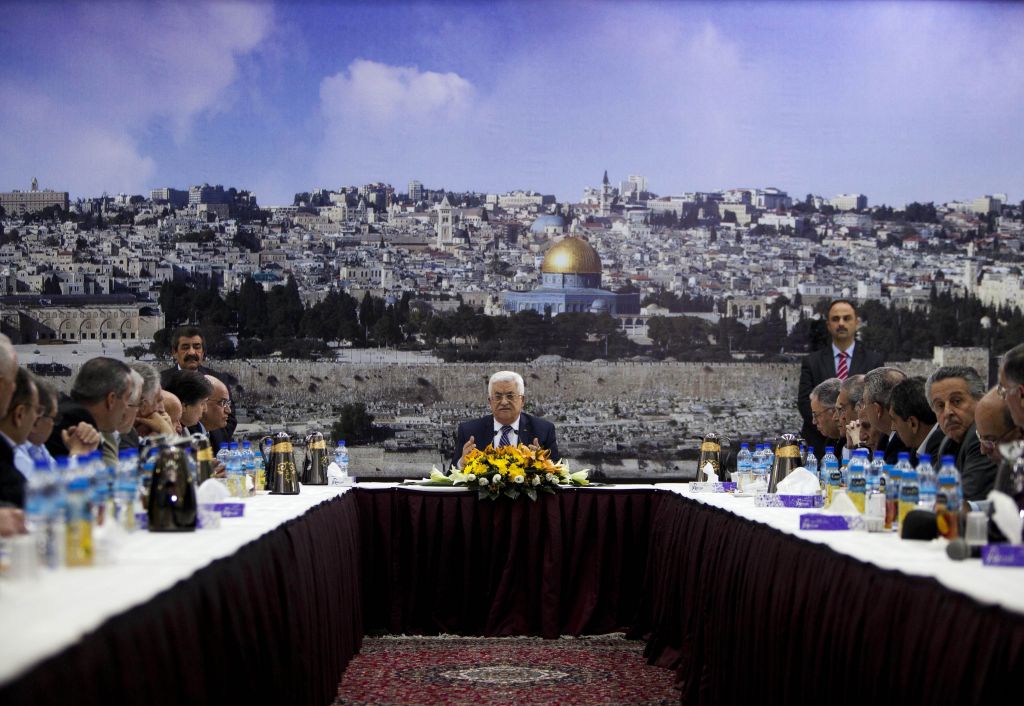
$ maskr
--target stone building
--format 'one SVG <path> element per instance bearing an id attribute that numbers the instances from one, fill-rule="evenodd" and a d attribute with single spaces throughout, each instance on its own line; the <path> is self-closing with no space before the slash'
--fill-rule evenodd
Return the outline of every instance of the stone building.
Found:
<path id="1" fill-rule="evenodd" d="M 165 326 L 163 314 L 155 303 L 138 300 L 134 295 L 119 294 L 115 295 L 57 295 L 49 296 L 21 295 L 0 297 L 0 329 L 16 343 L 29 343 L 41 340 L 55 340 L 67 342 L 98 340 L 138 341 L 152 339 L 156 332 Z"/>

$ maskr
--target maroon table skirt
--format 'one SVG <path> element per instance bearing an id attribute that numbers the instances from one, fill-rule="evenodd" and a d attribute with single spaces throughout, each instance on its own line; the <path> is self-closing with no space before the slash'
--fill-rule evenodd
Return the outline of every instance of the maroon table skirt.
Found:
<path id="1" fill-rule="evenodd" d="M 936 581 L 886 570 L 675 494 L 662 500 L 652 527 L 646 598 L 633 634 L 647 636 L 650 661 L 677 669 L 684 704 L 958 704 L 999 703 L 998 695 L 1019 697 L 1024 680 L 1024 617 L 950 591 Z"/>
<path id="2" fill-rule="evenodd" d="M 359 575 L 359 526 L 354 492 L 313 508 L 301 517 L 284 524 L 226 558 L 218 560 L 148 602 L 111 619 L 67 649 L 0 689 L 0 703 L 5 706 L 45 704 L 179 706 L 187 704 L 246 704 L 322 706 L 334 700 L 342 671 L 360 646 L 363 637 Z"/>
<path id="3" fill-rule="evenodd" d="M 473 492 L 431 493 L 400 489 L 362 490 L 358 496 L 363 536 L 363 575 L 364 625 L 367 631 L 427 634 L 445 633 L 492 636 L 526 635 L 601 634 L 632 626 L 642 596 L 651 519 L 663 495 L 648 488 L 619 490 L 569 489 L 531 501 L 480 501 Z"/>

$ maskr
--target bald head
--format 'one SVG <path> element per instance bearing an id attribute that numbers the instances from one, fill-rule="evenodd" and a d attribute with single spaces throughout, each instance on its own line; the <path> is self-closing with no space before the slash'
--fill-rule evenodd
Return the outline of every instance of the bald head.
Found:
<path id="1" fill-rule="evenodd" d="M 174 394 L 165 390 L 161 390 L 161 405 L 170 418 L 173 426 L 178 434 L 182 433 L 182 428 L 180 423 L 183 410 L 182 404 L 178 397 Z"/>
<path id="2" fill-rule="evenodd" d="M 996 387 L 986 393 L 978 402 L 975 408 L 974 421 L 982 452 L 997 465 L 1003 458 L 998 448 L 999 444 L 1021 439 L 1021 431 L 1014 423 L 1007 401 L 1000 396 Z"/>
<path id="3" fill-rule="evenodd" d="M 15 389 L 17 370 L 17 355 L 7 335 L 0 334 L 0 418 L 6 416 L 11 399 Z"/>
<path id="4" fill-rule="evenodd" d="M 210 375 L 205 375 L 213 389 L 201 418 L 202 425 L 209 431 L 219 430 L 226 427 L 230 408 L 230 399 L 227 387 L 220 379 Z"/>

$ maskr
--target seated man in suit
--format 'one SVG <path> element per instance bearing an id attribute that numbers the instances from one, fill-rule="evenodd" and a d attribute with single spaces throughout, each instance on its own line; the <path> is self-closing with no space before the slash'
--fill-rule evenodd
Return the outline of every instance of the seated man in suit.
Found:
<path id="1" fill-rule="evenodd" d="M 977 371 L 969 366 L 944 366 L 932 373 L 926 384 L 926 393 L 939 424 L 947 438 L 940 449 L 940 455 L 956 455 L 956 465 L 961 474 L 964 500 L 971 501 L 984 500 L 994 487 L 997 469 L 995 464 L 981 451 L 975 423 L 975 411 L 977 403 L 985 395 L 985 385 Z"/>
<path id="2" fill-rule="evenodd" d="M 877 452 L 884 452 L 884 463 L 893 464 L 897 462 L 899 452 L 914 450 L 905 445 L 893 426 L 893 422 L 890 411 L 891 392 L 896 385 L 906 379 L 906 375 L 900 370 L 892 367 L 881 367 L 870 371 L 865 376 L 865 386 L 862 401 L 861 418 L 865 419 L 873 430 L 872 440 L 873 444 L 872 449 Z"/>
<path id="3" fill-rule="evenodd" d="M 825 445 L 833 447 L 834 453 L 838 457 L 842 454 L 844 435 L 840 422 L 840 414 L 837 408 L 842 382 L 837 378 L 831 378 L 819 384 L 811 393 L 810 400 L 813 421 L 817 429 L 825 440 Z M 819 458 L 824 456 L 825 448 L 812 448 Z"/>
<path id="4" fill-rule="evenodd" d="M 999 447 L 1002 444 L 1019 440 L 1024 437 L 1024 430 L 1017 426 L 1014 422 L 1008 402 L 999 395 L 998 386 L 988 391 L 976 405 L 974 421 L 981 451 L 994 463 L 998 465 L 1005 460 Z"/>
<path id="5" fill-rule="evenodd" d="M 501 371 L 491 376 L 488 385 L 488 400 L 492 415 L 460 423 L 456 433 L 455 455 L 452 459 L 452 465 L 461 468 L 465 455 L 475 448 L 483 449 L 488 445 L 498 448 L 507 445 L 516 445 L 520 443 L 549 450 L 551 459 L 557 462 L 560 458 L 557 447 L 554 424 L 541 418 L 522 412 L 525 399 L 525 388 L 523 378 L 515 372 Z"/>
<path id="6" fill-rule="evenodd" d="M 893 427 L 904 445 L 911 451 L 911 462 L 916 466 L 920 454 L 928 454 L 934 462 L 938 461 L 938 452 L 944 436 L 939 426 L 934 412 L 925 394 L 925 379 L 920 377 L 913 377 L 902 381 L 893 388 L 889 397 L 889 411 Z"/>

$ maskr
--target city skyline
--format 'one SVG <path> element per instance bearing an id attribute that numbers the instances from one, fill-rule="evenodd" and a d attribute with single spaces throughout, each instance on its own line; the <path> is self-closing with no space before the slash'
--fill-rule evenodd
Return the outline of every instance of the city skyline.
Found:
<path id="1" fill-rule="evenodd" d="M 500 192 L 529 188 L 573 202 L 607 170 L 614 184 L 632 174 L 646 175 L 652 191 L 662 194 L 752 186 L 777 186 L 793 195 L 865 192 L 871 204 L 962 199 L 1003 191 L 1015 202 L 1024 195 L 1020 157 L 1024 151 L 1024 8 L 1010 4 L 845 4 L 777 3 L 728 5 L 584 2 L 547 4 L 311 3 L 43 3 L 9 5 L 9 21 L 1 29 L 0 121 L 7 135 L 0 145 L 0 190 L 25 189 L 34 175 L 42 187 L 70 191 L 74 197 L 210 182 L 250 189 L 265 204 L 288 203 L 296 191 L 382 180 L 403 189 L 412 178 L 430 188 Z"/>

